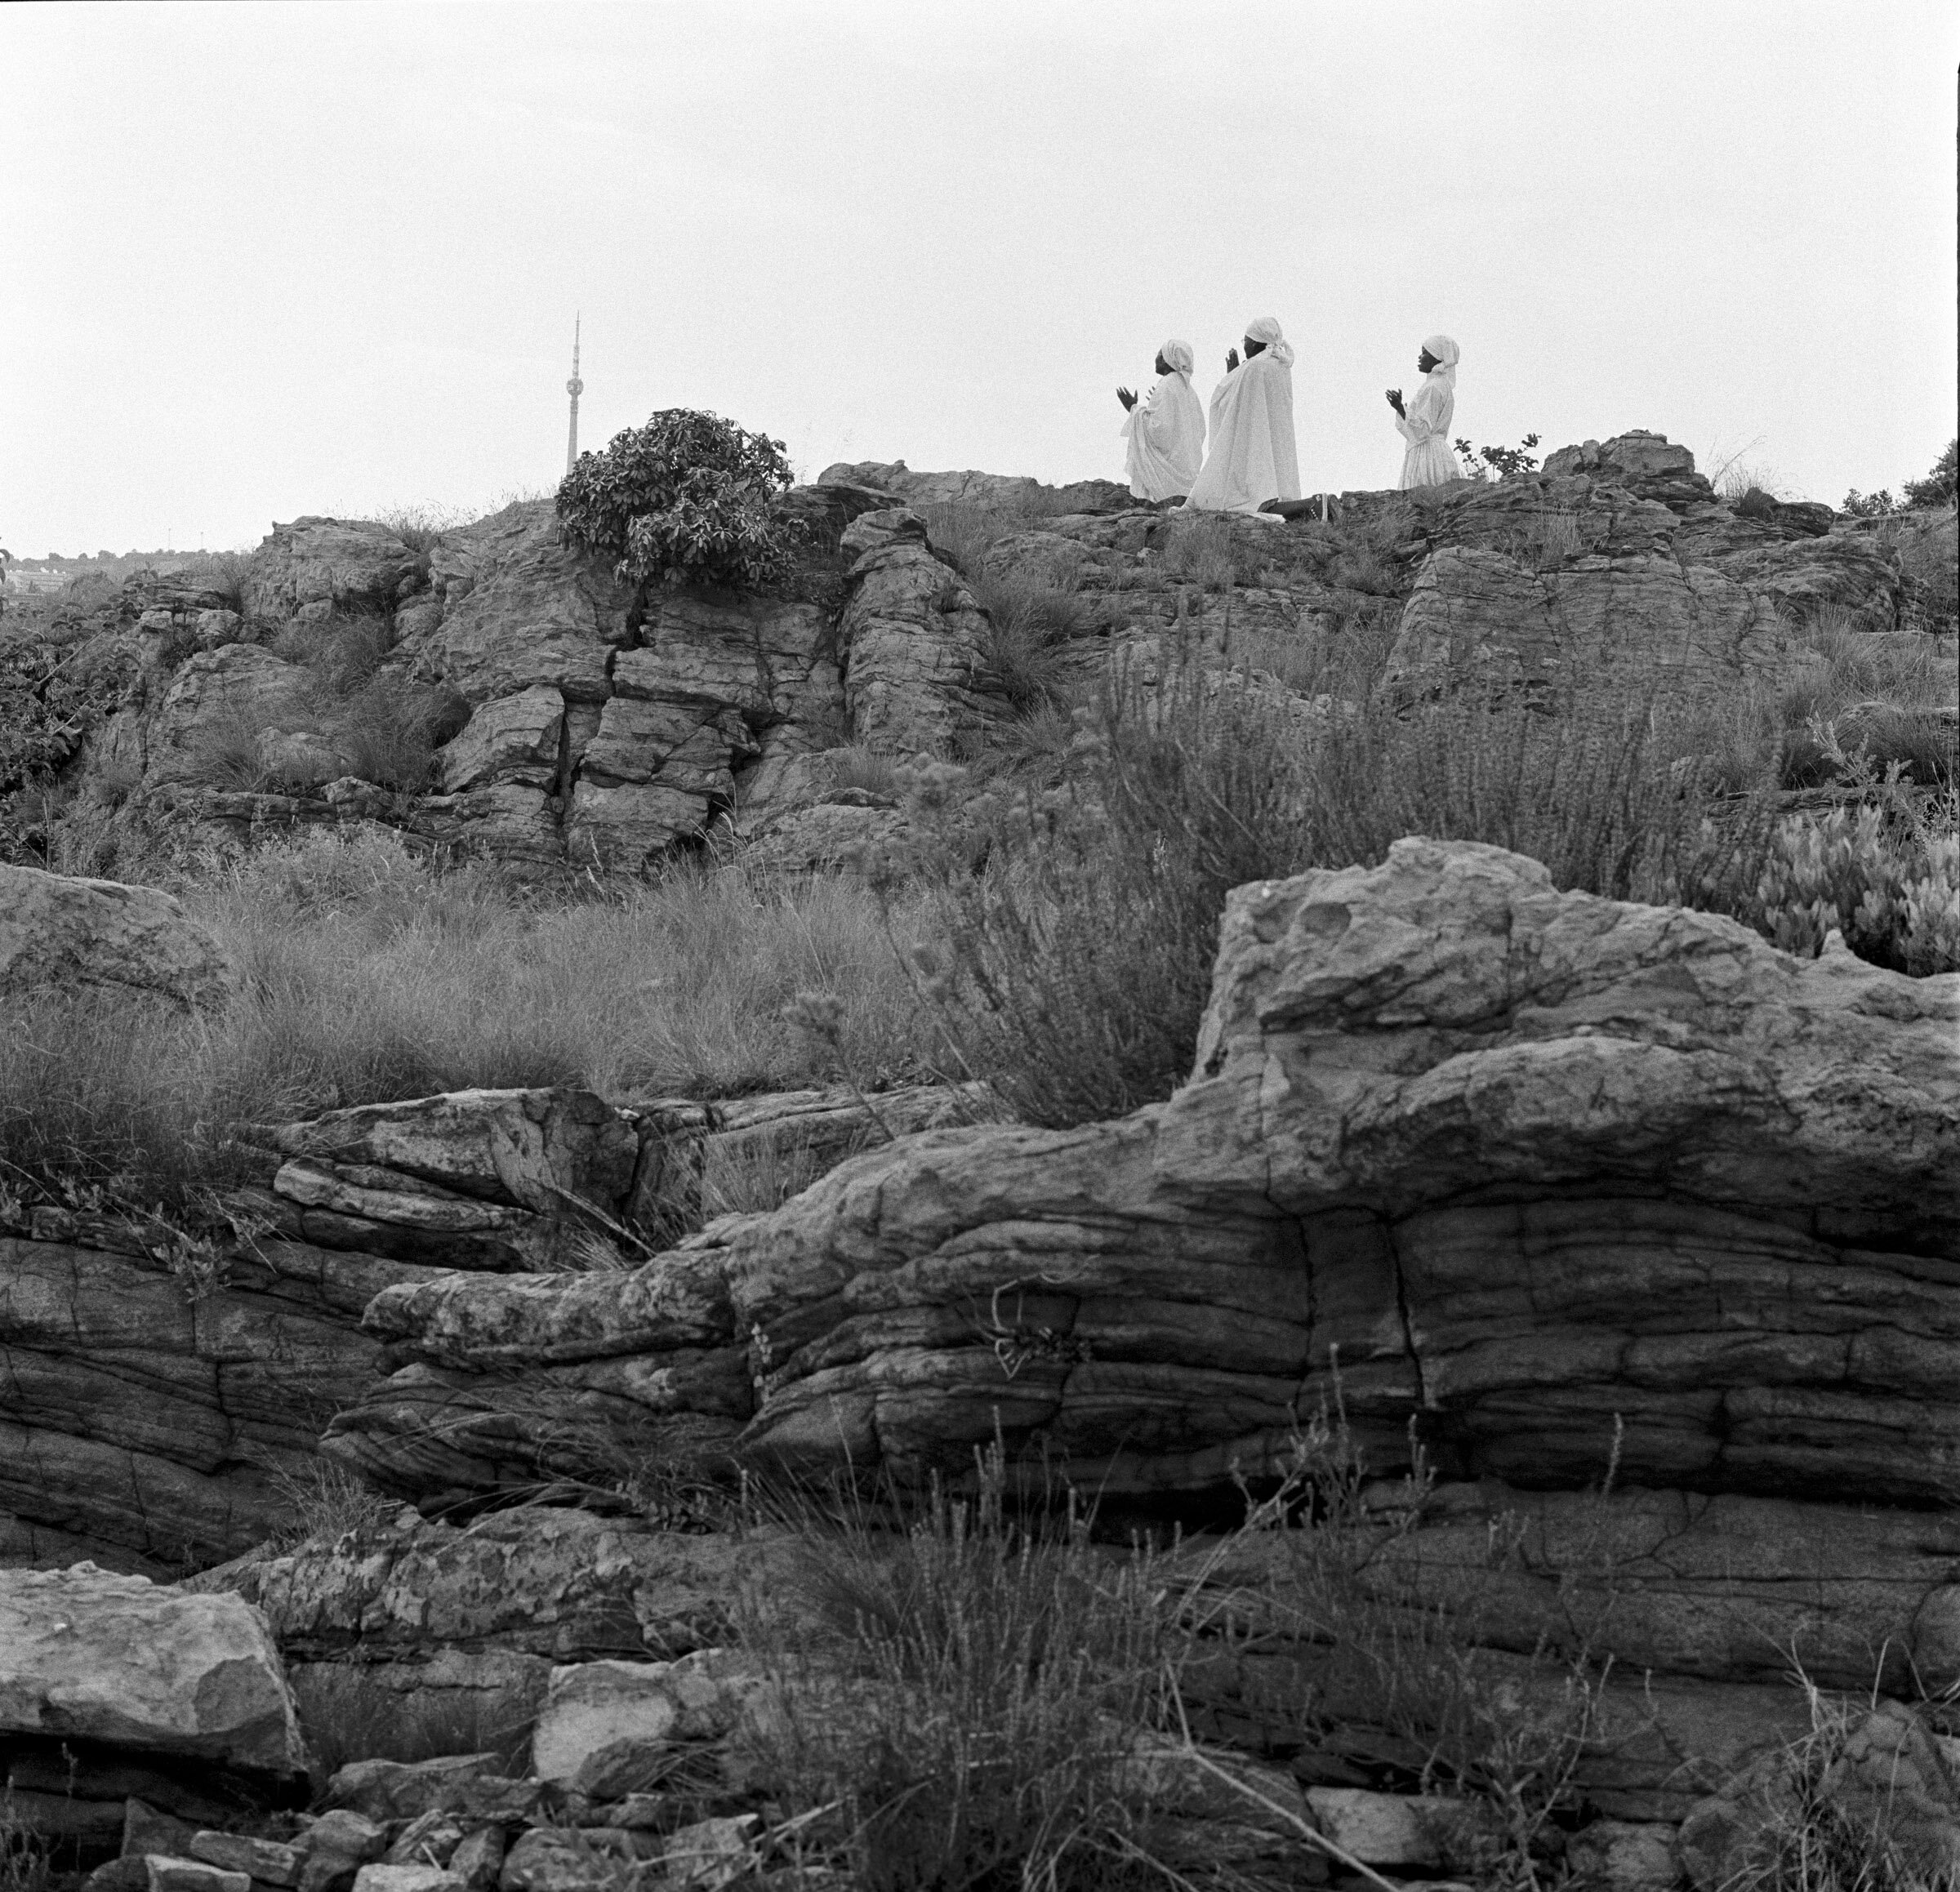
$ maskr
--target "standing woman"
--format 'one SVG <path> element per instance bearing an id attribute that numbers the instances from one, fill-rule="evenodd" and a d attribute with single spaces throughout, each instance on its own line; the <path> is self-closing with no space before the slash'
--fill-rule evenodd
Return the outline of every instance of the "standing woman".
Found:
<path id="1" fill-rule="evenodd" d="M 1454 409 L 1456 367 L 1461 352 L 1450 337 L 1434 335 L 1423 344 L 1416 364 L 1425 380 L 1405 409 L 1400 389 L 1388 390 L 1386 398 L 1397 416 L 1396 425 L 1408 443 L 1399 486 L 1403 490 L 1439 484 L 1465 477 L 1449 444 Z"/>
<path id="2" fill-rule="evenodd" d="M 1202 465 L 1205 427 L 1205 411 L 1190 383 L 1196 358 L 1188 342 L 1166 341 L 1153 363 L 1159 379 L 1140 403 L 1132 390 L 1120 387 L 1116 393 L 1129 416 L 1120 431 L 1128 439 L 1127 472 L 1130 490 L 1135 496 L 1156 503 L 1183 497 L 1190 490 Z"/>

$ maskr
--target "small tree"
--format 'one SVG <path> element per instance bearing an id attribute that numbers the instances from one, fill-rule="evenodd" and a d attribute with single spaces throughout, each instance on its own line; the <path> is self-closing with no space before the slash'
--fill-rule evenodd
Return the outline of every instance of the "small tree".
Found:
<path id="1" fill-rule="evenodd" d="M 773 501 L 793 479 L 782 443 L 706 412 L 675 408 L 655 413 L 644 425 L 618 434 L 603 452 L 582 454 L 559 487 L 555 504 L 564 541 L 617 554 L 617 574 L 630 581 L 756 587 L 781 581 L 791 573 L 796 525 L 777 514 Z"/>
<path id="2" fill-rule="evenodd" d="M 1904 494 L 1907 505 L 1915 508 L 1937 508 L 1953 505 L 1960 494 L 1960 438 L 1949 443 L 1926 479 L 1906 483 Z"/>

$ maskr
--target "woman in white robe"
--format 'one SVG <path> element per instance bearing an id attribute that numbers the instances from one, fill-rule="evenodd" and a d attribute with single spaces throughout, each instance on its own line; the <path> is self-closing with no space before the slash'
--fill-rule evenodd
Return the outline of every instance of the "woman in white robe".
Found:
<path id="1" fill-rule="evenodd" d="M 1452 338 L 1438 334 L 1425 341 L 1416 364 L 1426 378 L 1405 409 L 1400 389 L 1388 390 L 1388 403 L 1396 413 L 1396 426 L 1407 443 L 1399 487 L 1403 490 L 1435 485 L 1466 477 L 1450 447 L 1450 430 L 1453 421 L 1456 367 L 1461 353 Z"/>
<path id="2" fill-rule="evenodd" d="M 1120 434 L 1128 438 L 1127 472 L 1130 492 L 1139 498 L 1155 502 L 1181 497 L 1187 494 L 1202 465 L 1205 425 L 1205 411 L 1190 382 L 1196 358 L 1189 343 L 1171 339 L 1159 351 L 1153 366 L 1159 378 L 1141 402 L 1129 388 L 1118 388 L 1118 398 L 1129 412 Z"/>
<path id="3" fill-rule="evenodd" d="M 1187 508 L 1256 514 L 1268 501 L 1299 499 L 1300 487 L 1294 426 L 1290 369 L 1295 357 L 1276 318 L 1266 316 L 1250 324 L 1244 336 L 1247 358 L 1241 366 L 1236 351 L 1227 351 L 1227 374 L 1214 392 L 1209 410 L 1209 447 L 1203 467 L 1187 497 Z"/>

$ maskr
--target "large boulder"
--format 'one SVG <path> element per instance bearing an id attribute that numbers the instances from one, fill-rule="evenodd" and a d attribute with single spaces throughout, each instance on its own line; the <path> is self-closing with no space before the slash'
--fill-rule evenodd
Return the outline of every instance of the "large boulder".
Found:
<path id="1" fill-rule="evenodd" d="M 1562 688 L 1704 697 L 1771 674 L 1786 657 L 1787 635 L 1766 599 L 1709 568 L 1683 568 L 1670 556 L 1648 554 L 1621 558 L 1585 557 L 1554 571 L 1535 570 L 1502 553 L 1446 546 L 1427 560 L 1405 608 L 1385 674 L 1386 688 L 1400 695 L 1432 694 L 1465 681 L 1535 696 Z"/>
<path id="2" fill-rule="evenodd" d="M 71 878 L 26 867 L 0 865 L 0 995 L 96 987 L 159 995 L 187 1008 L 220 1008 L 241 990 L 242 974 L 231 954 L 206 928 L 189 919 L 178 899 L 158 889 L 122 883 Z"/>
<path id="3" fill-rule="evenodd" d="M 199 1824 L 220 1824 L 305 1801 L 307 1756 L 278 1652 L 260 1614 L 234 1595 L 180 1596 L 139 1577 L 111 1575 L 85 1563 L 67 1571 L 0 1571 L 0 1770 L 9 1815 L 44 1838 L 68 1840 L 86 1860 L 114 1852 L 131 1799 Z"/>
<path id="4" fill-rule="evenodd" d="M 307 670 L 254 643 L 233 643 L 192 656 L 176 674 L 144 730 L 145 787 L 151 791 L 174 785 L 246 786 L 267 768 L 265 743 L 268 732 L 312 728 L 317 721 L 318 680 Z"/>
<path id="5" fill-rule="evenodd" d="M 468 1269 L 550 1269 L 567 1264 L 581 1230 L 603 1226 L 624 1207 L 632 1186 L 639 1147 L 629 1120 L 590 1092 L 564 1088 L 460 1092 L 393 1103 L 351 1107 L 267 1132 L 272 1145 L 287 1158 L 271 1181 L 273 1221 L 281 1231 L 310 1242 Z"/>
<path id="6" fill-rule="evenodd" d="M 262 1616 L 234 1595 L 181 1595 L 140 1577 L 114 1575 L 82 1564 L 65 1572 L 0 1571 L 0 1736 L 99 1744 L 160 1756 L 206 1762 L 282 1781 L 297 1779 L 306 1771 L 300 1733 L 276 1650 Z"/>
<path id="7" fill-rule="evenodd" d="M 241 589 L 247 616 L 256 620 L 286 621 L 308 612 L 336 611 L 362 615 L 385 615 L 421 582 L 422 558 L 390 528 L 375 523 L 308 514 L 287 524 L 276 523 L 246 568 Z"/>
<path id="8" fill-rule="evenodd" d="M 275 1558 L 245 1560 L 191 1580 L 198 1587 L 232 1589 L 261 1609 L 287 1658 L 312 1663 L 425 1663 L 441 1654 L 491 1651 L 558 1665 L 618 1658 L 670 1659 L 728 1639 L 734 1592 L 743 1578 L 776 1569 L 791 1547 L 783 1533 L 766 1528 L 737 1537 L 662 1529 L 639 1519 L 570 1509 L 525 1507 L 483 1516 L 464 1527 L 422 1520 L 408 1508 L 341 1536 L 311 1540 Z"/>

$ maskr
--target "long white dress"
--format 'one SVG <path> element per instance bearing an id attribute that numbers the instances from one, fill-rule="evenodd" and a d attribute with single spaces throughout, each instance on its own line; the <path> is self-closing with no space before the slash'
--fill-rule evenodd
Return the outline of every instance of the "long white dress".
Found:
<path id="1" fill-rule="evenodd" d="M 1128 438 L 1127 474 L 1130 492 L 1140 499 L 1157 501 L 1188 494 L 1202 465 L 1205 427 L 1205 411 L 1191 384 L 1192 354 L 1187 344 L 1167 343 L 1160 355 L 1171 368 L 1130 411 L 1120 431 Z"/>
<path id="2" fill-rule="evenodd" d="M 1423 345 L 1437 361 L 1396 424 L 1407 443 L 1399 487 L 1403 490 L 1435 485 L 1465 477 L 1449 443 L 1453 417 L 1456 365 L 1461 354 L 1455 342 L 1445 336 L 1431 336 Z"/>
<path id="3" fill-rule="evenodd" d="M 1251 325 L 1246 332 L 1250 340 L 1267 341 L 1267 347 L 1229 372 L 1214 391 L 1209 410 L 1209 448 L 1202 470 L 1189 492 L 1186 505 L 1193 510 L 1255 513 L 1268 500 L 1299 498 L 1300 485 L 1294 426 L 1290 369 L 1294 354 L 1279 334 L 1277 323 L 1267 317 Z M 1267 327 L 1272 331 L 1270 339 L 1258 332 Z"/>

